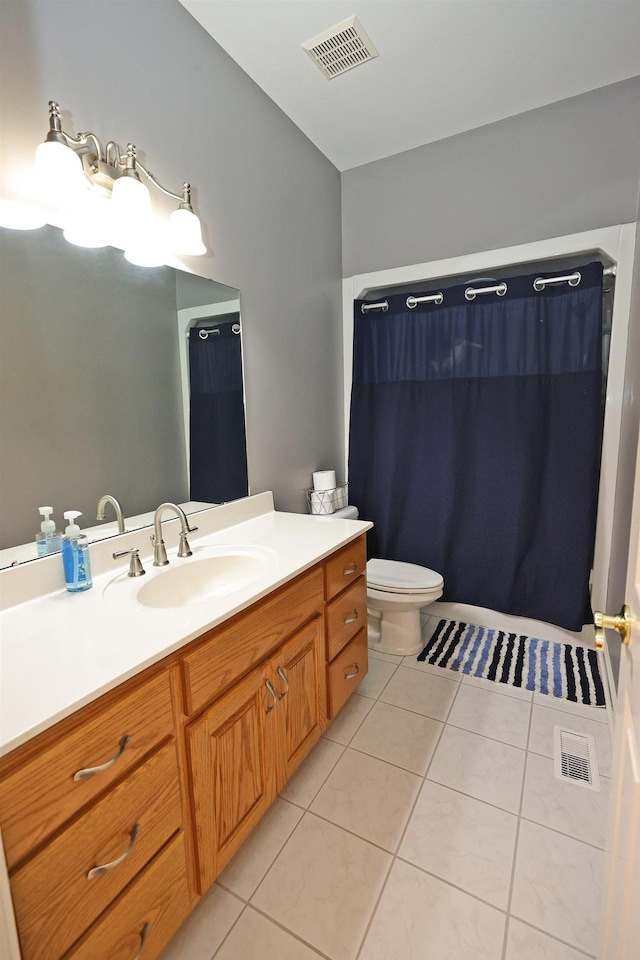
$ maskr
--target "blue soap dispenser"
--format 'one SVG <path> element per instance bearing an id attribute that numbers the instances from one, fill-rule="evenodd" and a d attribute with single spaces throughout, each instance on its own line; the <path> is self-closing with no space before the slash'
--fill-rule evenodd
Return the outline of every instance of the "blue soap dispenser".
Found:
<path id="1" fill-rule="evenodd" d="M 60 552 L 61 548 L 61 537 L 60 533 L 56 528 L 55 523 L 51 518 L 51 514 L 54 509 L 50 506 L 42 506 L 37 509 L 43 518 L 40 532 L 36 534 L 37 554 L 41 557 Z"/>
<path id="2" fill-rule="evenodd" d="M 74 521 L 83 514 L 78 511 L 66 511 L 63 516 L 70 521 L 62 539 L 62 556 L 66 588 L 70 592 L 80 592 L 92 588 L 92 580 L 87 536 L 81 533 L 78 525 Z"/>

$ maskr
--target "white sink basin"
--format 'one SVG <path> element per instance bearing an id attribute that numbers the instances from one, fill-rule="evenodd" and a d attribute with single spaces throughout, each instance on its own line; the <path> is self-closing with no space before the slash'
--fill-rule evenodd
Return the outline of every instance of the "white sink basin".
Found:
<path id="1" fill-rule="evenodd" d="M 129 578 L 126 574 L 120 576 L 105 588 L 105 600 L 114 603 L 132 601 L 143 606 L 157 609 L 194 606 L 239 591 L 260 579 L 277 558 L 275 552 L 263 547 L 248 545 L 195 547 L 190 558 L 179 558 L 169 555 L 170 565 L 161 568 L 147 567 L 147 575 L 140 578 Z"/>

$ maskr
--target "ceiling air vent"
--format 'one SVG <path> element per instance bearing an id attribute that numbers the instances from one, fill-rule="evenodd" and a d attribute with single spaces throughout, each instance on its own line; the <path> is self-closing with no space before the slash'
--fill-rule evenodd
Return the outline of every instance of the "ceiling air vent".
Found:
<path id="1" fill-rule="evenodd" d="M 556 777 L 596 791 L 600 791 L 600 782 L 594 736 L 555 726 L 554 731 L 554 765 Z"/>
<path id="2" fill-rule="evenodd" d="M 357 18 L 353 16 L 307 41 L 302 44 L 303 48 L 325 76 L 331 79 L 378 56 L 378 53 Z"/>

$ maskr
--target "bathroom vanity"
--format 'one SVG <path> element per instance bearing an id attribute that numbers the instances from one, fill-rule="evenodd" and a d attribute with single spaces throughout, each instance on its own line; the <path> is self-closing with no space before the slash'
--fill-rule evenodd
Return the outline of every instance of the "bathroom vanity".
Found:
<path id="1" fill-rule="evenodd" d="M 166 522 L 170 567 L 153 569 L 146 556 L 147 576 L 133 579 L 107 559 L 115 547 L 135 546 L 135 533 L 110 541 L 94 559 L 94 589 L 77 597 L 58 590 L 2 612 L 2 692 L 0 782 L 0 822 L 22 960 L 154 960 L 249 834 L 367 671 L 365 523 L 276 513 L 268 493 L 200 514 L 190 559 L 175 558 L 177 535 Z M 226 567 L 232 573 L 218 595 L 206 580 Z M 180 605 L 175 590 L 191 563 L 194 575 Z M 76 659 L 75 675 L 65 676 Z"/>

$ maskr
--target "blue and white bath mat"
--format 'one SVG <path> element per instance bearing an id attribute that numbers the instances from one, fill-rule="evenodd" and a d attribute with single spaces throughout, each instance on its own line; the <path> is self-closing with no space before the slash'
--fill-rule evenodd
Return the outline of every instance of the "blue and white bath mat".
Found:
<path id="1" fill-rule="evenodd" d="M 596 651 L 582 646 L 556 642 L 461 622 L 441 619 L 431 637 L 417 659 L 457 672 L 591 706 L 605 706 L 605 696 Z"/>

